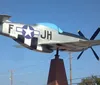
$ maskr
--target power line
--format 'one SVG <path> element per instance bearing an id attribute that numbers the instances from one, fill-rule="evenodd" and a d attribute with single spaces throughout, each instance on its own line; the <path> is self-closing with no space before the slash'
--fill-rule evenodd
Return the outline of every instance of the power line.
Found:
<path id="1" fill-rule="evenodd" d="M 80 77 L 78 78 L 74 78 L 71 80 L 76 80 L 81 79 L 88 78 L 90 77 Z M 100 75 L 93 75 L 99 77 L 100 77 Z M 70 80 L 69 78 L 68 80 Z"/>

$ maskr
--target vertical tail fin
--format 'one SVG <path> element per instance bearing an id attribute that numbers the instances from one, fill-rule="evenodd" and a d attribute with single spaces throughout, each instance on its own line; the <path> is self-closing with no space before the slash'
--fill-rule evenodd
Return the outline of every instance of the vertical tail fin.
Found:
<path id="1" fill-rule="evenodd" d="M 9 18 L 12 16 L 6 15 L 0 15 L 0 24 L 4 23 L 2 22 L 5 21 L 9 22 Z"/>
<path id="2" fill-rule="evenodd" d="M 3 27 L 3 22 L 10 22 L 9 19 L 11 16 L 7 15 L 0 15 L 0 35 L 2 33 Z"/>

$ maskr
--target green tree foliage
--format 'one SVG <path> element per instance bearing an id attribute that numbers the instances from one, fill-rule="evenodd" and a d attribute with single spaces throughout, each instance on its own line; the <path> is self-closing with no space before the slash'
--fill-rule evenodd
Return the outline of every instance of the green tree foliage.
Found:
<path id="1" fill-rule="evenodd" d="M 80 81 L 82 82 L 77 85 L 100 85 L 100 78 L 96 76 L 90 76 L 92 77 L 85 78 Z"/>

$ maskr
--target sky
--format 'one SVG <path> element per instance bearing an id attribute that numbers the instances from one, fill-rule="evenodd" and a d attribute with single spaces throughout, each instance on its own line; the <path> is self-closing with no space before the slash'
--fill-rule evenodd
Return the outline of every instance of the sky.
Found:
<path id="1" fill-rule="evenodd" d="M 78 35 L 77 31 L 80 30 L 82 31 L 84 35 L 88 38 L 90 38 L 97 28 L 100 27 L 100 0 L 0 0 L 0 14 L 7 14 L 13 17 L 9 18 L 12 22 L 28 24 L 32 24 L 44 22 L 48 22 L 53 23 L 60 27 L 63 31 L 70 32 Z M 2 36 L 0 36 L 0 84 L 5 85 L 10 85 L 10 71 L 13 70 L 14 85 L 46 85 L 48 77 L 49 68 L 50 64 L 50 60 L 54 58 L 55 52 L 49 54 L 32 51 L 28 49 L 24 48 L 15 48 L 14 46 L 19 44 L 9 38 Z M 92 52 L 89 48 L 83 54 L 80 59 L 81 60 L 77 60 L 77 56 L 78 56 L 80 52 L 74 53 L 72 53 L 72 73 L 73 79 L 85 77 L 93 75 L 100 75 L 100 61 L 97 61 Z M 68 52 L 60 52 L 60 58 L 64 59 L 64 62 L 66 70 L 67 77 L 69 80 L 69 56 Z M 100 57 L 100 46 L 95 46 L 94 49 Z M 73 80 L 73 83 L 78 83 L 81 81 L 79 80 Z M 96 39 L 100 39 L 100 33 L 96 38 Z"/>

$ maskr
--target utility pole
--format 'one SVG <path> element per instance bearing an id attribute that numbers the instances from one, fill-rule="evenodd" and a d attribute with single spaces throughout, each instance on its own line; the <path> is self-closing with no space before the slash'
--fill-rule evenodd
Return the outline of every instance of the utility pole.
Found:
<path id="1" fill-rule="evenodd" d="M 70 51 L 69 54 L 69 59 L 70 71 L 70 85 L 72 85 L 72 56 Z"/>
<path id="2" fill-rule="evenodd" d="M 11 70 L 10 73 L 10 85 L 13 85 L 13 70 Z"/>

